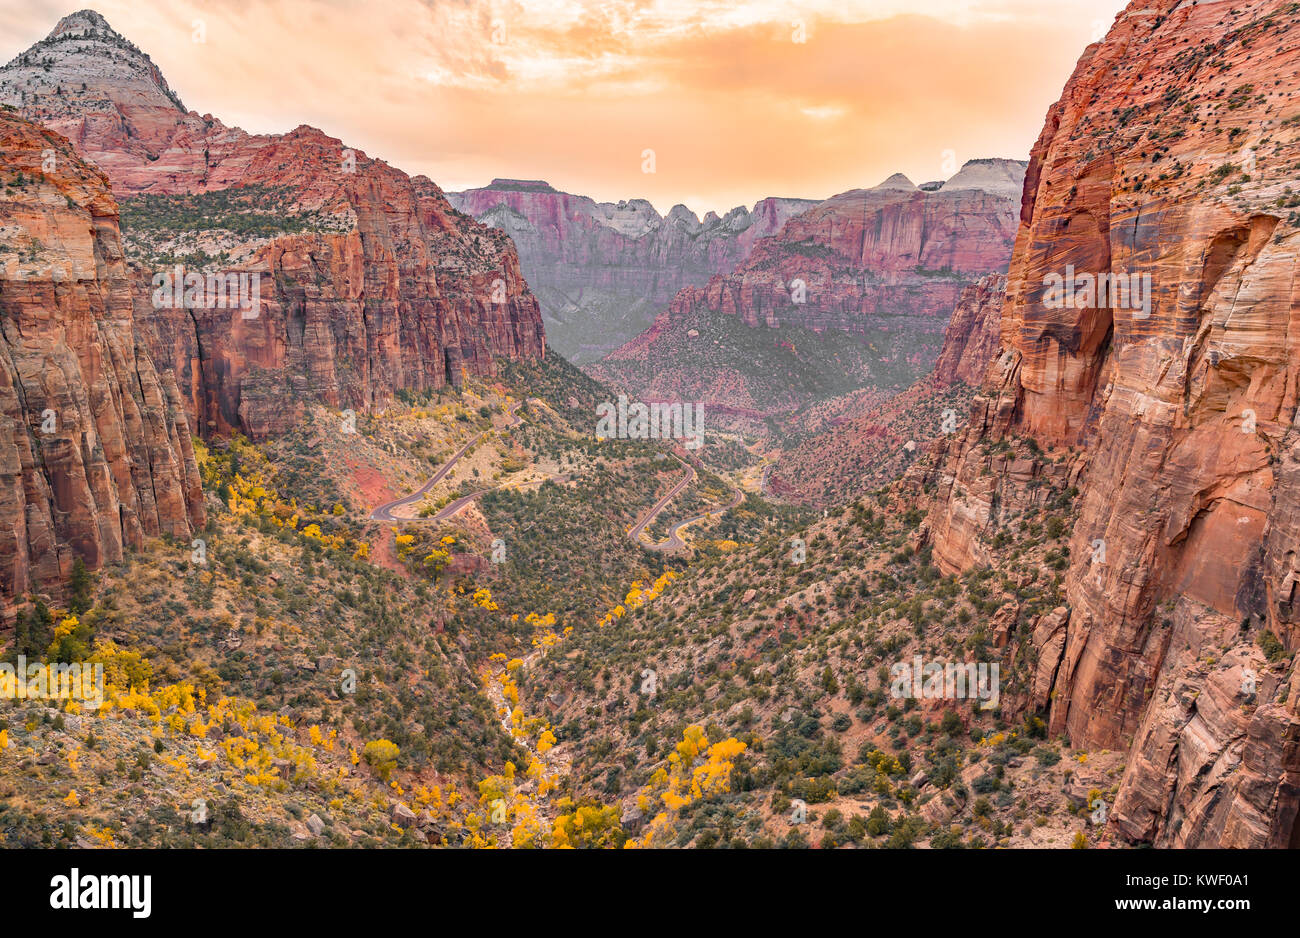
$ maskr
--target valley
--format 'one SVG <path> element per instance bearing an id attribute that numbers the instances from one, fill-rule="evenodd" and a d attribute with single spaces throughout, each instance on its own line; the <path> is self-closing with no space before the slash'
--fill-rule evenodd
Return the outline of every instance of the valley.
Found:
<path id="1" fill-rule="evenodd" d="M 545 159 L 483 186 L 446 189 L 304 123 L 284 133 L 250 133 L 185 107 L 152 59 L 93 9 L 68 14 L 0 69 L 0 840 L 3 848 L 673 849 L 1280 849 L 1300 845 L 1300 694 L 1296 694 L 1300 507 L 1300 277 L 1300 3 L 1134 0 L 1083 50 L 1025 159 L 976 156 L 919 185 L 901 172 L 824 197 L 758 196 L 725 213 L 563 192 Z M 26 665 L 98 674 L 95 697 L 28 693 Z M 1147 288 L 1135 303 L 1073 289 L 1077 271 Z M 213 302 L 207 285 L 234 284 L 231 302 Z"/>

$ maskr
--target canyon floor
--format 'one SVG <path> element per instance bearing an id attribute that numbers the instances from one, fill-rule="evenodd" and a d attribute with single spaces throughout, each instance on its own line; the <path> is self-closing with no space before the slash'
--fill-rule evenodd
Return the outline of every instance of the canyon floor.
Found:
<path id="1" fill-rule="evenodd" d="M 726 846 L 1070 846 L 1080 832 L 1097 847 L 1112 842 L 1090 813 L 1115 790 L 1121 755 L 1073 751 L 1032 723 L 1008 723 L 974 709 L 890 704 L 869 659 L 931 649 L 934 623 L 986 609 L 998 620 L 1055 603 L 1053 578 L 1037 579 L 1028 558 L 1052 554 L 1040 525 L 1024 526 L 1011 544 L 1026 575 L 945 578 L 908 546 L 909 528 L 863 506 L 889 503 L 888 493 L 825 517 L 758 492 L 769 465 L 741 445 L 718 447 L 732 465 L 687 464 L 665 443 L 592 440 L 588 417 L 601 389 L 569 366 L 554 362 L 356 418 L 315 407 L 297 430 L 265 445 L 239 440 L 199 452 L 208 521 L 193 543 L 162 540 L 95 575 L 77 607 L 75 632 L 107 666 L 112 703 L 101 713 L 8 702 L 0 784 L 8 845 L 208 845 L 550 844 L 578 816 L 591 842 Z M 672 783 L 678 746 L 720 750 L 732 793 L 685 804 L 655 821 L 646 799 Z M 41 606 L 27 633 L 68 628 L 66 613 Z M 942 647 L 995 639 L 977 627 L 941 637 Z M 807 543 L 806 564 L 783 563 L 791 531 Z M 791 824 L 793 798 L 807 803 L 806 819 Z M 650 670 L 659 684 L 649 697 L 641 687 Z"/>

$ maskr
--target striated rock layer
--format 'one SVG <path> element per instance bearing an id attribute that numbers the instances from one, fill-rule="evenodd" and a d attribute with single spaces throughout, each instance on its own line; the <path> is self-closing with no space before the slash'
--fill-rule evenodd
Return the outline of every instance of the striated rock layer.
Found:
<path id="1" fill-rule="evenodd" d="M 703 285 L 712 276 L 729 272 L 747 258 L 756 240 L 777 233 L 789 218 L 817 204 L 815 200 L 767 197 L 752 208 L 736 207 L 721 217 L 710 211 L 702 220 L 681 204 L 662 217 L 645 199 L 605 203 L 559 191 L 542 181 L 495 179 L 488 187 L 446 194 L 452 206 L 508 233 L 518 249 L 523 273 L 541 301 L 551 346 L 577 362 L 597 358 L 641 332 L 683 287 Z"/>
<path id="2" fill-rule="evenodd" d="M 939 334 L 965 286 L 991 272 L 1004 272 L 1009 262 L 1017 221 L 1017 203 L 1024 164 L 1005 160 L 972 161 L 939 189 L 918 189 L 905 177 L 897 174 L 875 188 L 849 191 L 827 200 L 789 220 L 777 235 L 757 241 L 747 261 L 734 271 L 714 278 L 704 287 L 683 290 L 673 299 L 669 315 L 681 315 L 694 308 L 737 316 L 750 327 L 792 325 L 817 331 L 861 332 L 873 324 L 893 321 L 900 332 L 916 327 Z"/>
<path id="3" fill-rule="evenodd" d="M 747 260 L 729 275 L 713 277 L 706 286 L 683 289 L 645 331 L 587 369 L 596 378 L 625 388 L 645 400 L 699 400 L 712 407 L 771 415 L 859 388 L 905 389 L 931 370 L 941 349 L 945 326 L 964 289 L 992 272 L 1004 271 L 1011 257 L 1024 164 L 1005 160 L 976 160 L 948 181 L 919 189 L 900 174 L 873 188 L 838 195 L 788 220 L 777 235 L 759 240 Z"/>
<path id="4" fill-rule="evenodd" d="M 462 374 L 494 374 L 497 360 L 544 356 L 545 342 L 538 303 L 526 286 L 510 239 L 453 210 L 437 185 L 422 177 L 411 177 L 307 126 L 283 135 L 250 135 L 185 109 L 150 60 L 90 10 L 63 18 L 51 34 L 0 71 L 0 100 L 69 137 L 80 153 L 105 169 L 131 220 L 124 233 L 137 270 L 136 316 L 161 369 L 174 371 L 191 415 L 204 434 L 241 430 L 258 439 L 292 426 L 300 403 L 309 397 L 338 408 L 378 409 L 400 390 L 423 391 L 459 381 Z M 258 275 L 258 314 L 209 304 L 159 307 L 150 288 L 156 275 L 171 273 L 178 259 L 191 271 Z M 148 227 L 163 218 L 166 230 Z"/>
<path id="5" fill-rule="evenodd" d="M 205 522 L 201 486 L 182 397 L 170 373 L 159 373 L 147 349 L 138 342 L 132 310 L 131 285 L 120 239 L 117 207 L 104 174 L 80 160 L 66 138 L 0 111 L 0 614 L 12 619 L 16 598 L 31 590 L 56 588 L 70 573 L 76 556 L 92 568 L 120 559 L 124 548 L 138 546 L 146 535 L 185 538 Z"/>
<path id="6" fill-rule="evenodd" d="M 948 445 L 929 531 L 936 560 L 951 571 L 982 562 L 981 539 L 1004 511 L 1036 505 L 1037 479 L 1049 473 L 1079 488 L 1064 607 L 1033 626 L 1037 671 L 1029 704 L 1076 746 L 1130 751 L 1111 821 L 1128 840 L 1165 846 L 1294 847 L 1300 778 L 1300 728 L 1292 656 L 1300 643 L 1298 535 L 1300 531 L 1300 278 L 1296 260 L 1300 199 L 1291 192 L 1300 166 L 1300 6 L 1279 0 L 1195 4 L 1181 0 L 1137 0 L 1122 13 L 1104 41 L 1086 50 L 1032 152 L 1002 318 L 1000 346 L 965 430 Z M 1075 273 L 1150 276 L 1150 310 L 1131 296 L 1061 304 L 1053 291 L 1072 266 Z M 1013 435 L 1029 435 L 1059 459 L 1008 459 L 990 444 Z M 1269 662 L 1259 646 L 1264 631 L 1281 643 Z"/>
<path id="7" fill-rule="evenodd" d="M 976 385 L 982 382 L 989 364 L 999 351 L 1001 331 L 1001 313 L 1006 291 L 1006 277 L 1001 274 L 991 274 L 963 290 L 945 331 L 943 344 L 933 372 L 935 380 L 944 385 L 959 382 Z"/>

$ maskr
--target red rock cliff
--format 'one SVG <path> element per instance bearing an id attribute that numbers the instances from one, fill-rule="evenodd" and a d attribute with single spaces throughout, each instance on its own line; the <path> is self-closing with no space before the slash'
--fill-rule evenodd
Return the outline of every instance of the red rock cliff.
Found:
<path id="1" fill-rule="evenodd" d="M 943 345 L 935 365 L 934 378 L 941 383 L 949 384 L 959 381 L 973 385 L 981 384 L 990 362 L 1000 349 L 1001 314 L 1006 288 L 1006 277 L 1001 274 L 991 274 L 962 291 L 945 332 Z"/>
<path id="2" fill-rule="evenodd" d="M 946 183 L 917 188 L 901 174 L 872 189 L 840 194 L 788 220 L 777 235 L 757 241 L 748 259 L 729 275 L 713 277 L 706 286 L 682 289 L 648 329 L 587 369 L 594 376 L 648 400 L 694 400 L 748 415 L 770 415 L 858 387 L 905 388 L 931 370 L 942 348 L 944 329 L 965 287 L 1009 264 L 1025 164 L 1003 160 L 975 160 Z M 773 331 L 784 326 L 801 333 L 793 339 Z M 773 343 L 789 350 L 789 355 L 770 350 Z"/>
<path id="3" fill-rule="evenodd" d="M 951 570 L 982 561 L 981 538 L 998 513 L 1033 504 L 1034 478 L 1050 472 L 1076 482 L 1081 491 L 1066 583 L 1068 606 L 1038 623 L 1033 637 L 1039 666 L 1032 702 L 1077 747 L 1125 748 L 1131 752 L 1111 819 L 1125 838 L 1165 846 L 1294 846 L 1300 775 L 1300 724 L 1291 658 L 1300 643 L 1300 561 L 1295 550 L 1300 527 L 1300 288 L 1295 181 L 1300 163 L 1300 6 L 1276 0 L 1221 4 L 1139 0 L 1122 13 L 1104 41 L 1086 51 L 1032 152 L 1002 319 L 1001 346 L 965 432 L 951 447 L 937 480 L 943 493 L 930 521 L 936 559 Z M 1057 302 L 1051 292 L 1070 266 L 1078 275 L 1110 273 L 1150 277 L 1151 302 Z M 1028 435 L 1066 460 L 1006 460 L 985 444 L 1012 435 Z M 1283 654 L 1266 661 L 1257 640 L 1265 630 L 1281 641 Z"/>
<path id="4" fill-rule="evenodd" d="M 131 285 L 118 231 L 117 207 L 104 174 L 80 160 L 66 138 L 0 111 L 0 513 L 0 613 L 11 618 L 15 599 L 30 590 L 58 588 L 79 555 L 90 568 L 121 559 L 124 547 L 138 546 L 146 535 L 169 534 L 183 539 L 204 522 L 202 492 L 181 395 L 169 375 L 159 375 L 147 350 L 138 343 L 132 315 Z"/>
<path id="5" fill-rule="evenodd" d="M 0 99 L 71 138 L 79 152 L 106 170 L 123 204 L 127 251 L 138 266 L 136 316 L 161 368 L 174 371 L 198 426 L 204 434 L 239 429 L 258 439 L 290 427 L 303 399 L 365 411 L 381 407 L 400 389 L 426 390 L 457 381 L 463 373 L 492 374 L 498 359 L 544 356 L 545 342 L 537 301 L 527 289 L 510 239 L 453 210 L 434 183 L 401 172 L 307 126 L 283 135 L 250 135 L 184 109 L 151 61 L 90 10 L 63 18 L 50 36 L 0 70 Z M 151 278 L 171 272 L 176 258 L 186 259 L 189 271 L 257 274 L 261 292 L 258 314 L 207 305 L 155 308 Z"/>
<path id="6" fill-rule="evenodd" d="M 884 321 L 939 333 L 965 286 L 991 272 L 1004 272 L 1011 256 L 1024 163 L 1000 160 L 973 161 L 939 190 L 919 189 L 899 174 L 873 189 L 846 191 L 789 220 L 777 235 L 757 241 L 746 262 L 729 274 L 714 277 L 705 287 L 684 289 L 673 299 L 671 314 L 702 308 L 737 316 L 750 326 L 794 325 L 818 331 L 829 329 L 858 332 Z M 804 285 L 799 297 L 794 296 L 798 282 Z"/>
<path id="7" fill-rule="evenodd" d="M 517 246 L 528 283 L 540 298 L 551 345 L 576 361 L 591 360 L 619 346 L 642 331 L 682 287 L 705 284 L 712 275 L 727 273 L 747 258 L 756 241 L 779 231 L 788 219 L 817 204 L 814 200 L 766 198 L 749 210 L 740 206 L 720 217 L 710 211 L 703 220 L 680 204 L 663 217 L 644 199 L 600 204 L 587 197 L 561 192 L 540 181 L 497 179 L 488 187 L 447 194 L 452 205 L 509 234 Z"/>

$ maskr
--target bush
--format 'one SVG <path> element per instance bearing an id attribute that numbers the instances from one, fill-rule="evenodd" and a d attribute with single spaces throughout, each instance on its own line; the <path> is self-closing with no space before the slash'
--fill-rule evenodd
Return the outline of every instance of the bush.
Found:
<path id="1" fill-rule="evenodd" d="M 1270 662 L 1275 662 L 1287 656 L 1286 648 L 1277 637 L 1269 630 L 1263 630 L 1257 638 L 1257 644 Z"/>
<path id="2" fill-rule="evenodd" d="M 871 836 L 877 836 L 885 834 L 889 832 L 891 828 L 891 824 L 887 815 L 882 807 L 877 805 L 872 811 L 868 817 L 866 824 L 866 833 Z"/>

